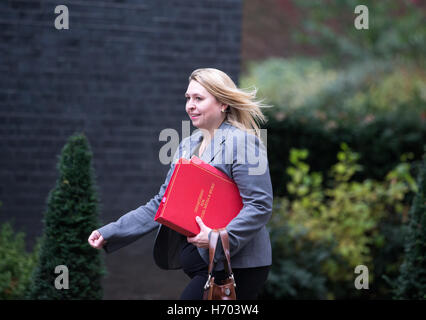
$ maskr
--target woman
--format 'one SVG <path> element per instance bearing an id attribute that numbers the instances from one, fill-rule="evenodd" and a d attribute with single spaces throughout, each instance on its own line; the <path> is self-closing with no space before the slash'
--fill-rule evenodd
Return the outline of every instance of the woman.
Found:
<path id="1" fill-rule="evenodd" d="M 182 269 L 192 279 L 182 293 L 181 299 L 202 299 L 203 288 L 207 280 L 209 229 L 198 216 L 196 220 L 200 228 L 200 233 L 193 237 L 185 237 L 153 220 L 172 175 L 175 161 L 182 157 L 189 158 L 194 155 L 221 170 L 234 180 L 238 187 L 243 201 L 243 207 L 239 213 L 226 227 L 229 236 L 231 261 L 235 279 L 237 299 L 256 299 L 261 288 L 266 280 L 272 260 L 269 235 L 265 226 L 269 219 L 272 211 L 272 189 L 265 147 L 260 140 L 260 131 L 256 121 L 266 121 L 260 109 L 262 105 L 255 100 L 255 92 L 246 92 L 237 88 L 233 81 L 223 72 L 216 69 L 196 69 L 189 78 L 189 83 L 186 93 L 186 110 L 194 126 L 200 129 L 181 142 L 176 152 L 165 182 L 161 187 L 158 194 L 146 204 L 124 215 L 118 220 L 92 232 L 88 240 L 90 245 L 97 249 L 103 248 L 108 254 L 136 240 L 153 229 L 158 228 L 154 249 L 154 259 L 159 267 L 165 269 Z M 215 269 L 215 276 L 218 281 L 225 277 L 222 260 L 225 257 L 219 241 L 215 259 L 217 263 Z"/>

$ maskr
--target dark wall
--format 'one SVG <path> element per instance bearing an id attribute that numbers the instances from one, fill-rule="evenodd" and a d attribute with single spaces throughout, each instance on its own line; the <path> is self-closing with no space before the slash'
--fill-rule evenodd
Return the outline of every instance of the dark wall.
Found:
<path id="1" fill-rule="evenodd" d="M 85 132 L 94 151 L 94 165 L 102 208 L 101 220 L 106 223 L 147 202 L 157 193 L 169 168 L 159 162 L 159 149 L 165 142 L 158 141 L 161 129 L 174 128 L 181 134 L 182 120 L 188 120 L 184 107 L 184 95 L 191 71 L 200 67 L 216 67 L 226 72 L 237 82 L 240 65 L 241 0 L 167 1 L 152 0 L 128 1 L 22 1 L 0 1 L 0 200 L 3 204 L 0 210 L 0 222 L 13 220 L 16 229 L 26 233 L 30 249 L 36 237 L 42 234 L 42 219 L 48 193 L 54 186 L 58 173 L 56 169 L 57 157 L 68 137 L 76 131 Z M 105 256 L 109 275 L 105 278 L 105 299 L 140 299 L 177 298 L 187 280 L 182 271 L 161 271 L 154 265 L 152 257 L 153 233 L 118 252 Z M 69 10 L 69 30 L 56 30 L 54 7 L 65 4 Z"/>

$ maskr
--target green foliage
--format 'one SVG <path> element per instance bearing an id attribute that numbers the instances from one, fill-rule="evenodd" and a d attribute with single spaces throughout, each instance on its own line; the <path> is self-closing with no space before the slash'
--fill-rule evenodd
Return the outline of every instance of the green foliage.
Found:
<path id="1" fill-rule="evenodd" d="M 324 54 L 329 61 L 334 64 L 343 64 L 349 61 L 375 58 L 386 59 L 392 58 L 397 56 L 412 59 L 419 59 L 423 57 L 426 47 L 426 29 L 424 25 L 425 15 L 421 5 L 417 6 L 415 2 L 410 0 L 396 1 L 384 1 L 366 0 L 361 3 L 356 0 L 329 0 L 326 4 L 319 1 L 300 0 L 292 2 L 303 9 L 305 14 L 303 26 L 295 38 L 301 42 L 309 44 L 324 50 Z M 369 29 L 357 30 L 353 22 L 356 16 L 353 9 L 360 4 L 367 5 L 369 12 Z"/>
<path id="2" fill-rule="evenodd" d="M 44 219 L 45 227 L 40 251 L 39 262 L 35 271 L 29 296 L 32 299 L 102 299 L 101 277 L 104 273 L 104 268 L 99 251 L 95 250 L 88 245 L 87 239 L 91 232 L 99 227 L 98 214 L 98 201 L 95 189 L 93 168 L 91 164 L 92 154 L 86 137 L 80 133 L 71 137 L 63 149 L 58 164 L 59 176 L 54 189 L 50 192 Z M 57 265 L 64 265 L 68 267 L 69 273 L 69 289 L 56 289 L 54 285 L 55 278 L 59 275 L 54 273 Z"/>
<path id="3" fill-rule="evenodd" d="M 401 155 L 412 152 L 415 160 L 419 160 L 423 152 L 423 146 L 426 139 L 426 77 L 423 71 L 414 64 L 394 60 L 388 61 L 366 60 L 339 69 L 335 67 L 329 68 L 319 60 L 299 59 L 272 59 L 252 65 L 241 81 L 242 86 L 247 87 L 254 85 L 258 87 L 260 96 L 269 104 L 275 106 L 265 111 L 268 121 L 265 127 L 268 131 L 268 151 L 274 194 L 286 195 L 284 188 L 288 181 L 289 177 L 285 170 L 291 148 L 307 148 L 311 155 L 309 163 L 313 169 L 324 174 L 333 163 L 334 157 L 339 148 L 340 141 L 347 141 L 360 156 L 359 163 L 364 167 L 364 171 L 355 173 L 354 179 L 359 181 L 369 178 L 382 180 L 387 172 L 397 164 Z"/>
<path id="4" fill-rule="evenodd" d="M 259 90 L 259 95 L 267 102 L 276 107 L 268 115 L 279 120 L 300 114 L 321 120 L 325 127 L 335 127 L 361 123 L 369 123 L 376 117 L 401 112 L 415 118 L 419 117 L 425 111 L 426 97 L 426 76 L 418 64 L 405 61 L 393 60 L 365 60 L 351 64 L 345 67 L 327 67 L 322 61 L 303 58 L 281 59 L 274 58 L 258 63 L 250 63 L 245 75 L 241 80 L 241 86 L 246 87 L 255 85 Z"/>
<path id="5" fill-rule="evenodd" d="M 395 292 L 395 298 L 402 299 L 426 299 L 426 152 L 423 157 L 423 162 L 418 177 L 418 183 L 419 189 L 414 199 L 409 215 L 409 221 L 405 235 L 405 254 L 403 262 L 400 269 L 400 274 L 394 286 Z"/>
<path id="6" fill-rule="evenodd" d="M 306 59 L 279 59 L 275 58 L 266 60 L 260 63 L 253 63 L 249 64 L 249 69 L 245 76 L 241 79 L 240 84 L 243 87 L 248 87 L 254 84 L 259 85 L 259 93 L 262 98 L 282 111 L 290 112 L 312 103 L 311 98 L 317 96 L 328 84 L 336 82 L 337 74 L 335 70 L 326 70 L 319 61 Z"/>
<path id="7" fill-rule="evenodd" d="M 273 59 L 249 64 L 240 82 L 241 87 L 257 87 L 260 98 L 273 107 L 266 110 L 268 138 L 268 155 L 274 195 L 283 198 L 277 202 L 270 226 L 274 253 L 272 275 L 263 295 L 284 298 L 340 298 L 363 297 L 363 292 L 353 289 L 353 265 L 366 264 L 370 269 L 370 279 L 374 283 L 368 291 L 368 298 L 391 298 L 391 288 L 382 275 L 395 279 L 402 260 L 404 225 L 415 184 L 411 176 L 414 167 L 406 163 L 407 159 L 418 162 L 423 154 L 426 138 L 426 82 L 424 52 L 426 48 L 426 29 L 424 25 L 424 11 L 416 1 L 380 1 L 368 0 L 362 3 L 369 8 L 369 30 L 357 30 L 354 26 L 356 0 L 331 0 L 326 2 L 302 0 L 291 2 L 301 9 L 303 27 L 297 26 L 293 33 L 295 40 L 310 47 L 319 56 Z M 354 151 L 343 145 L 340 153 L 340 141 L 345 141 Z M 335 155 L 339 152 L 339 162 L 335 165 Z M 307 151 L 290 151 L 294 149 L 303 149 Z"/>
<path id="8" fill-rule="evenodd" d="M 336 259 L 340 259 L 329 249 L 335 244 L 325 241 L 311 241 L 306 237 L 307 229 L 301 226 L 295 227 L 289 225 L 286 213 L 281 210 L 282 202 L 287 201 L 285 199 L 275 201 L 274 206 L 274 213 L 268 226 L 270 234 L 273 256 L 272 268 L 260 297 L 262 299 L 327 299 L 327 277 L 321 268 L 322 263 L 333 256 Z M 280 211 L 280 215 L 275 213 Z"/>
<path id="9" fill-rule="evenodd" d="M 404 157 L 400 164 L 387 174 L 383 182 L 367 179 L 361 182 L 352 181 L 352 176 L 363 168 L 356 163 L 359 157 L 344 142 L 337 156 L 338 161 L 329 171 L 329 177 L 326 181 L 327 187 L 323 188 L 323 175 L 317 172 L 310 173 L 310 166 L 303 161 L 308 157 L 308 151 L 292 149 L 290 155 L 291 166 L 286 170 L 292 179 L 287 185 L 289 196 L 278 201 L 270 225 L 274 261 L 272 271 L 266 290 L 266 295 L 277 295 L 281 298 L 300 298 L 298 289 L 302 288 L 301 295 L 306 298 L 344 298 L 358 296 L 362 293 L 353 288 L 354 267 L 361 264 L 368 266 L 371 273 L 370 278 L 374 285 L 375 278 L 374 251 L 386 247 L 386 240 L 381 230 L 381 225 L 395 217 L 400 217 L 406 208 L 403 201 L 408 192 L 416 191 L 416 185 L 409 172 L 410 166 Z M 274 293 L 276 288 L 281 286 L 281 292 Z"/>
<path id="10" fill-rule="evenodd" d="M 354 126 L 342 126 L 328 129 L 324 127 L 324 123 L 319 119 L 309 118 L 309 114 L 293 116 L 281 121 L 271 119 L 266 127 L 268 131 L 268 156 L 274 193 L 278 196 L 289 196 L 285 187 L 291 178 L 285 169 L 290 165 L 289 158 L 291 148 L 303 148 L 309 150 L 310 157 L 306 160 L 312 170 L 320 172 L 325 176 L 335 160 L 335 155 L 339 149 L 340 141 L 346 141 L 359 155 L 358 163 L 363 167 L 363 171 L 356 171 L 353 180 L 362 181 L 368 178 L 379 180 L 384 179 L 387 173 L 399 163 L 401 154 L 412 153 L 412 159 L 416 161 L 421 157 L 423 150 L 423 144 L 426 139 L 426 127 L 420 118 L 413 119 L 402 114 L 393 116 L 379 117 L 367 124 Z"/>
<path id="11" fill-rule="evenodd" d="M 28 253 L 25 249 L 25 234 L 22 232 L 15 233 L 10 223 L 5 223 L 1 226 L 0 233 L 0 300 L 24 299 L 30 282 L 30 276 L 37 262 L 38 246 L 35 246 L 34 252 Z"/>

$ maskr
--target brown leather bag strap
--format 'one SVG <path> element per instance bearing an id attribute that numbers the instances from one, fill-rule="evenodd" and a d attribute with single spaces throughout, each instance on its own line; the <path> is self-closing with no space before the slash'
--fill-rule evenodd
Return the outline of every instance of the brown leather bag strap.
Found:
<path id="1" fill-rule="evenodd" d="M 214 258 L 217 244 L 219 236 L 219 232 L 217 230 L 213 229 L 214 230 L 211 230 L 209 241 L 209 260 L 208 275 L 212 275 L 214 264 Z"/>
<path id="2" fill-rule="evenodd" d="M 227 232 L 225 228 L 223 228 L 218 230 L 216 229 L 211 230 L 209 241 L 209 259 L 208 274 L 208 278 L 204 286 L 204 290 L 208 290 L 213 284 L 214 280 L 213 275 L 214 260 L 218 239 L 220 235 L 222 246 L 224 251 L 225 257 L 224 262 L 223 260 L 225 270 L 228 274 L 228 278 L 232 280 L 233 287 L 236 287 L 236 285 L 234 277 L 231 266 L 230 258 L 229 237 Z M 211 292 L 208 294 L 212 294 Z"/>
<path id="3" fill-rule="evenodd" d="M 225 256 L 224 265 L 225 270 L 228 274 L 228 276 L 232 276 L 233 274 L 230 259 L 229 239 L 228 234 L 225 228 L 221 229 L 220 228 L 219 232 Z"/>

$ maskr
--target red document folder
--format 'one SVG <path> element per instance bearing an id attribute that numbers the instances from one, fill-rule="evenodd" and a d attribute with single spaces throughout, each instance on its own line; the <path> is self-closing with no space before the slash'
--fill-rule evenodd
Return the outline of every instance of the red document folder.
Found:
<path id="1" fill-rule="evenodd" d="M 226 226 L 240 211 L 243 206 L 242 200 L 237 186 L 233 180 L 220 170 L 206 163 L 194 155 L 190 160 L 182 158 L 177 161 L 171 178 L 154 219 L 156 221 L 186 236 L 194 236 L 201 231 L 194 217 L 198 216 L 202 219 L 205 225 L 211 228 L 221 228 Z"/>

